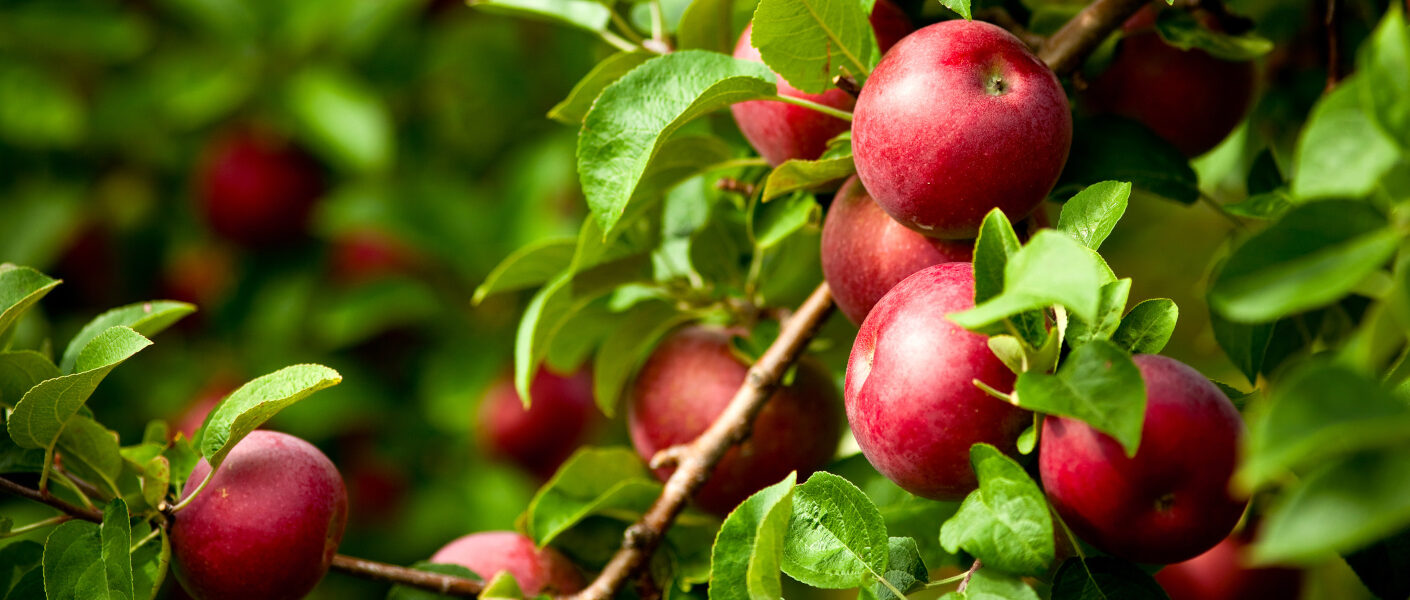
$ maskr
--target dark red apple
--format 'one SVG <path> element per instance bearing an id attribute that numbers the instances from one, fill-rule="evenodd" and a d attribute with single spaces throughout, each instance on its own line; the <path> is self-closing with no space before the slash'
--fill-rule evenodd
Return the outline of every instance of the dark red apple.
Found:
<path id="1" fill-rule="evenodd" d="M 291 600 L 305 597 L 325 575 L 341 541 L 347 516 L 347 495 L 336 467 L 314 446 L 292 435 L 263 430 L 252 432 L 235 446 L 208 485 L 190 504 L 177 513 L 170 531 L 174 573 L 185 589 L 200 600 L 246 599 Z M 194 469 L 183 490 L 183 497 L 190 495 L 211 470 L 204 459 Z"/>
<path id="2" fill-rule="evenodd" d="M 579 592 L 587 583 L 570 560 L 552 548 L 537 549 L 530 538 L 514 532 L 498 531 L 470 534 L 454 540 L 436 552 L 430 559 L 431 563 L 454 564 L 464 566 L 486 581 L 500 572 L 507 571 L 512 574 L 523 592 L 528 595 L 545 594 L 569 594 Z"/>
<path id="3" fill-rule="evenodd" d="M 1054 508 L 1079 537 L 1114 556 L 1142 563 L 1171 563 L 1188 560 L 1210 549 L 1227 536 L 1241 517 L 1246 501 L 1232 497 L 1228 489 L 1244 427 L 1240 415 L 1224 394 L 1198 371 L 1174 359 L 1156 355 L 1138 355 L 1133 358 L 1145 382 L 1147 405 L 1140 446 L 1134 457 L 1127 457 L 1118 441 L 1080 421 L 1056 417 L 1046 417 L 1042 430 L 1039 463 L 1042 481 Z"/>
<path id="4" fill-rule="evenodd" d="M 592 435 L 599 421 L 599 413 L 594 402 L 592 378 L 586 370 L 572 375 L 558 375 L 543 367 L 531 382 L 532 405 L 526 410 L 510 377 L 501 378 L 488 389 L 479 410 L 478 431 L 489 454 L 510 460 L 544 480 L 550 477 L 567 458 Z"/>
<path id="5" fill-rule="evenodd" d="M 849 125 L 846 121 L 806 108 L 775 101 L 752 101 L 732 105 L 731 110 L 741 131 L 755 149 L 772 165 L 776 166 L 790 159 L 814 160 L 825 151 L 827 141 L 847 130 Z M 908 17 L 897 7 L 887 0 L 876 0 L 870 19 L 880 50 L 885 52 L 913 29 Z M 792 87 L 783 77 L 778 76 L 778 94 L 803 99 L 843 110 L 851 110 L 856 99 L 840 89 L 831 89 L 820 94 L 809 94 Z M 737 59 L 762 62 L 761 54 L 751 43 L 752 23 L 742 33 L 733 55 Z"/>
<path id="6" fill-rule="evenodd" d="M 945 315 L 974 307 L 974 276 L 970 263 L 954 262 L 931 266 L 913 274 L 887 292 L 863 321 L 849 359 L 844 390 L 848 421 L 865 456 L 878 471 L 911 493 L 936 500 L 960 500 L 978 484 L 968 458 L 972 444 L 984 442 L 1016 456 L 1016 439 L 1032 421 L 1030 413 L 986 394 L 972 383 L 977 379 L 996 389 L 1010 391 L 1016 376 L 991 352 L 984 336 L 969 332 L 947 319 Z"/>
<path id="7" fill-rule="evenodd" d="M 235 130 L 216 140 L 207 149 L 196 174 L 196 185 L 203 213 L 211 229 L 219 235 L 248 247 L 262 247 L 290 242 L 304 235 L 314 202 L 325 192 L 324 170 L 314 159 L 288 141 L 264 130 L 248 128 Z"/>
<path id="8" fill-rule="evenodd" d="M 418 262 L 417 252 L 394 235 L 375 229 L 360 229 L 345 233 L 333 240 L 330 258 L 330 270 L 335 280 L 346 285 L 353 285 L 409 271 L 415 268 Z"/>
<path id="9" fill-rule="evenodd" d="M 1203 154 L 1217 145 L 1242 121 L 1252 103 L 1257 73 L 1252 62 L 1221 60 L 1199 49 L 1183 50 L 1165 43 L 1154 27 L 1157 12 L 1154 7 L 1147 7 L 1127 21 L 1124 28 L 1126 35 L 1120 42 L 1110 66 L 1090 83 L 1082 98 L 1087 109 L 1093 112 L 1120 115 L 1139 121 L 1190 157 Z"/>
<path id="10" fill-rule="evenodd" d="M 985 214 L 997 207 L 1015 221 L 1024 218 L 1045 199 L 1063 169 L 1071 143 L 1072 122 L 1065 94 L 1054 73 L 1017 38 L 995 25 L 977 21 L 951 20 L 924 27 L 902 40 L 882 59 L 861 91 L 854 113 L 852 144 L 858 175 L 878 204 L 898 222 L 927 236 L 948 239 L 974 238 Z"/>
<path id="11" fill-rule="evenodd" d="M 1172 600 L 1295 600 L 1301 596 L 1302 572 L 1297 569 L 1282 567 L 1252 567 L 1248 559 L 1246 550 L 1249 540 L 1237 534 L 1227 538 L 1213 548 L 1190 560 L 1170 565 L 1155 574 L 1155 578 L 1165 590 Z"/>
<path id="12" fill-rule="evenodd" d="M 194 440 L 194 435 L 204 423 L 207 416 L 217 405 L 223 399 L 243 383 L 229 374 L 222 374 L 214 377 L 195 394 L 195 399 L 175 418 L 168 422 L 171 427 L 169 434 L 173 440 L 177 433 L 181 433 L 189 440 Z"/>
<path id="13" fill-rule="evenodd" d="M 695 498 L 699 506 L 717 514 L 726 514 L 750 495 L 779 481 L 793 471 L 798 471 L 800 480 L 827 463 L 835 453 L 842 425 L 836 388 L 825 367 L 807 357 L 798 363 L 793 383 L 776 391 L 756 418 L 750 438 L 727 451 Z M 659 345 L 637 375 L 627 417 L 630 435 L 639 454 L 647 461 L 663 449 L 693 441 L 722 413 L 746 378 L 747 366 L 731 351 L 730 332 L 718 328 L 690 327 L 675 332 Z M 664 481 L 674 470 L 665 467 L 655 472 Z"/>

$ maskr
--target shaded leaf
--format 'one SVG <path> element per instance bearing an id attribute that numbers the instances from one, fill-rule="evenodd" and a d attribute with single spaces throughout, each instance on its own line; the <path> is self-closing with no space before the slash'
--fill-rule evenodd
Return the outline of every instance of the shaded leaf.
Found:
<path id="1" fill-rule="evenodd" d="M 1014 385 L 1019 406 L 1039 412 L 1074 418 L 1110 435 L 1123 446 L 1128 456 L 1134 456 L 1140 442 L 1145 412 L 1146 392 L 1140 372 L 1126 352 L 1108 340 L 1094 340 L 1075 349 L 1064 361 L 1056 374 L 1050 375 L 1032 371 L 1021 374 Z"/>
<path id="2" fill-rule="evenodd" d="M 712 549 L 709 594 L 711 600 L 747 599 L 751 600 L 783 598 L 779 574 L 785 536 L 789 528 L 793 495 L 796 483 L 796 473 L 790 473 L 784 480 L 753 494 L 730 513 L 719 530 Z"/>

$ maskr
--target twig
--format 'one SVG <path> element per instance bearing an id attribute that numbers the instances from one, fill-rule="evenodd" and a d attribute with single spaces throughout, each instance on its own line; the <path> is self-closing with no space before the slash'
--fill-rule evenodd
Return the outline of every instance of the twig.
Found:
<path id="1" fill-rule="evenodd" d="M 963 593 L 966 589 L 974 573 L 982 567 L 982 560 L 976 559 L 968 570 L 964 575 L 956 589 L 956 593 Z"/>
<path id="2" fill-rule="evenodd" d="M 1065 75 L 1076 70 L 1093 50 L 1112 32 L 1145 4 L 1147 0 L 1095 0 L 1075 16 L 1044 43 L 1038 56 L 1059 75 Z"/>
<path id="3" fill-rule="evenodd" d="M 331 570 L 370 580 L 407 586 L 425 590 L 448 596 L 461 597 L 476 597 L 483 589 L 483 582 L 362 559 L 339 554 L 332 561 Z"/>
<path id="4" fill-rule="evenodd" d="M 1326 0 L 1325 26 L 1327 39 L 1327 69 L 1326 84 L 1324 92 L 1329 92 L 1337 86 L 1342 78 L 1339 47 L 1339 14 L 1337 10 L 1337 0 Z"/>
<path id="5" fill-rule="evenodd" d="M 102 519 L 102 514 L 96 510 L 73 505 L 55 496 L 32 489 L 0 476 L 0 491 L 47 505 L 57 509 L 73 517 L 100 523 Z"/>
<path id="6" fill-rule="evenodd" d="M 855 78 L 847 74 L 840 74 L 833 78 L 833 84 L 838 88 L 855 98 L 859 96 L 861 88 Z"/>
<path id="7" fill-rule="evenodd" d="M 1031 48 L 1035 49 L 1040 47 L 1046 41 L 1045 37 L 1031 32 L 1016 19 L 1004 8 L 1000 6 L 996 6 L 979 10 L 974 16 L 979 19 L 991 22 L 1009 31 Z"/>
<path id="8" fill-rule="evenodd" d="M 736 193 L 748 197 L 753 196 L 755 191 L 755 185 L 734 178 L 726 177 L 717 181 L 716 188 L 722 191 Z"/>

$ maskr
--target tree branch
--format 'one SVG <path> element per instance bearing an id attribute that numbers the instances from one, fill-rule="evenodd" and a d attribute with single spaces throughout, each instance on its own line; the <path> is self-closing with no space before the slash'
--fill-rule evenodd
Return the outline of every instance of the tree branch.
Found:
<path id="1" fill-rule="evenodd" d="M 483 590 L 484 582 L 388 564 L 337 554 L 332 561 L 331 570 L 366 579 L 418 588 L 447 596 L 462 597 L 475 597 Z"/>
<path id="2" fill-rule="evenodd" d="M 1085 59 L 1112 32 L 1145 4 L 1147 0 L 1095 0 L 1050 37 L 1039 51 L 1039 57 L 1059 75 L 1065 75 L 1077 70 Z"/>
<path id="3" fill-rule="evenodd" d="M 57 509 L 64 513 L 74 517 L 94 522 L 101 523 L 103 517 L 100 512 L 71 504 L 55 496 L 27 487 L 0 476 L 0 491 L 47 505 Z"/>

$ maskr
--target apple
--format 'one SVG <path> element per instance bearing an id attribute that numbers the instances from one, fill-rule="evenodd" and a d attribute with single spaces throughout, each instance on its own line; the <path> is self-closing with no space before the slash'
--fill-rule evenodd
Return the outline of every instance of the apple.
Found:
<path id="1" fill-rule="evenodd" d="M 1199 156 L 1219 144 L 1243 119 L 1251 105 L 1254 93 L 1256 72 L 1252 62 L 1221 60 L 1199 49 L 1183 50 L 1165 43 L 1155 29 L 1156 9 L 1147 7 L 1127 21 L 1123 27 L 1126 35 L 1120 41 L 1110 66 L 1092 81 L 1082 97 L 1085 109 L 1097 113 L 1122 115 L 1142 123 L 1188 156 Z"/>
<path id="2" fill-rule="evenodd" d="M 487 581 L 501 571 L 507 571 L 513 575 L 521 590 L 527 595 L 548 594 L 569 594 L 581 591 L 586 584 L 584 578 L 571 561 L 553 548 L 538 549 L 530 538 L 511 531 L 496 531 L 475 533 L 458 538 L 440 549 L 430 558 L 431 563 L 462 565 Z"/>
<path id="3" fill-rule="evenodd" d="M 741 131 L 749 142 L 771 165 L 776 166 L 790 159 L 813 160 L 822 155 L 828 141 L 847 130 L 849 125 L 846 121 L 806 108 L 775 101 L 751 101 L 734 104 L 730 109 Z M 912 31 L 913 27 L 904 12 L 887 0 L 876 0 L 870 19 L 880 50 L 884 52 Z M 793 87 L 783 77 L 778 76 L 778 94 L 799 98 L 843 110 L 851 110 L 856 100 L 842 89 L 831 89 L 820 94 L 808 94 Z M 763 62 L 760 53 L 751 43 L 752 23 L 744 29 L 733 54 L 736 59 Z"/>
<path id="4" fill-rule="evenodd" d="M 1033 420 L 1030 413 L 986 394 L 972 383 L 976 379 L 1001 391 L 1011 390 L 1016 376 L 989 350 L 986 337 L 963 329 L 947 319 L 945 315 L 974 307 L 974 281 L 972 264 L 953 261 L 932 266 L 912 274 L 888 291 L 864 319 L 849 357 L 844 394 L 848 421 L 865 457 L 881 474 L 915 495 L 937 500 L 960 500 L 978 485 L 968 457 L 972 444 L 984 442 L 1016 456 L 1016 439 Z"/>
<path id="5" fill-rule="evenodd" d="M 1297 569 L 1282 567 L 1252 567 L 1247 557 L 1246 549 L 1250 540 L 1236 533 L 1193 559 L 1169 565 L 1154 575 L 1172 600 L 1294 600 L 1300 597 L 1302 586 L 1302 572 Z"/>
<path id="6" fill-rule="evenodd" d="M 479 409 L 478 428 L 482 442 L 490 455 L 509 460 L 544 480 L 550 477 L 567 458 L 592 435 L 600 419 L 594 400 L 592 378 L 586 370 L 572 375 L 560 375 L 543 368 L 533 378 L 530 389 L 533 404 L 525 408 L 511 378 L 506 376 L 494 382 L 486 393 Z"/>
<path id="7" fill-rule="evenodd" d="M 188 593 L 202 600 L 244 599 L 291 600 L 305 597 L 325 575 L 341 541 L 347 516 L 347 494 L 338 471 L 323 453 L 304 440 L 279 432 L 256 430 L 237 443 L 207 486 L 190 504 L 177 513 L 170 531 L 174 573 Z M 195 467 L 183 490 L 183 498 L 190 495 L 211 470 L 204 458 Z"/>
<path id="8" fill-rule="evenodd" d="M 1137 355 L 1133 359 L 1145 383 L 1147 405 L 1139 448 L 1134 457 L 1128 457 L 1117 441 L 1083 422 L 1059 417 L 1046 417 L 1041 433 L 1039 471 L 1047 494 L 1058 513 L 1078 536 L 1111 555 L 1142 563 L 1173 563 L 1190 559 L 1215 546 L 1230 533 L 1242 514 L 1246 502 L 1230 495 L 1229 482 L 1237 463 L 1237 454 L 1244 427 L 1240 415 L 1225 395 L 1198 371 L 1174 359 L 1156 355 Z"/>
<path id="9" fill-rule="evenodd" d="M 267 247 L 291 242 L 304 234 L 314 203 L 326 190 L 323 168 L 310 156 L 287 141 L 269 132 L 243 127 L 216 139 L 206 150 L 196 173 L 196 186 L 203 214 L 211 229 L 223 237 L 251 248 Z"/>
<path id="10" fill-rule="evenodd" d="M 169 422 L 170 427 L 169 434 L 173 440 L 178 432 L 184 435 L 187 440 L 194 440 L 195 433 L 201 428 L 208 414 L 227 396 L 238 388 L 242 382 L 236 379 L 229 374 L 222 374 L 213 378 L 198 391 L 195 399 L 182 412 Z"/>
<path id="11" fill-rule="evenodd" d="M 415 268 L 419 260 L 416 251 L 393 235 L 376 229 L 366 228 L 346 232 L 334 238 L 330 252 L 330 269 L 333 279 L 346 285 L 355 285 L 410 271 Z"/>
<path id="12" fill-rule="evenodd" d="M 751 437 L 727 451 L 694 499 L 702 508 L 719 515 L 727 514 L 748 496 L 798 470 L 800 480 L 826 464 L 833 457 L 842 431 L 842 419 L 836 387 L 825 367 L 807 357 L 798 363 L 793 383 L 776 391 L 754 421 Z M 659 451 L 693 441 L 709 427 L 724 410 L 746 379 L 748 367 L 731 349 L 732 330 L 697 326 L 679 330 L 660 343 L 636 376 L 626 421 L 634 446 L 643 459 L 649 461 Z M 664 482 L 675 469 L 656 469 L 657 476 Z"/>
<path id="13" fill-rule="evenodd" d="M 898 222 L 927 236 L 948 239 L 974 238 L 985 214 L 996 207 L 1017 222 L 1039 206 L 1062 172 L 1072 140 L 1072 121 L 1066 96 L 1054 73 L 1016 37 L 995 25 L 977 21 L 953 20 L 930 25 L 904 38 L 884 56 L 862 89 L 854 111 L 852 146 L 858 176 L 877 203 Z"/>

